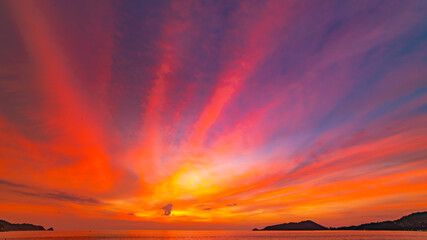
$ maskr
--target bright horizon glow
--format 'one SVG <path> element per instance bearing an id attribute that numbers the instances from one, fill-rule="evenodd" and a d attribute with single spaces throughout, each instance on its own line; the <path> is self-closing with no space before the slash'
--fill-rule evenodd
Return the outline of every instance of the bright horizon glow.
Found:
<path id="1" fill-rule="evenodd" d="M 427 21 L 427 1 L 183 1 L 23 1 L 1 0 L 0 8 L 0 218 L 12 222 L 28 222 L 58 229 L 247 229 L 285 222 L 311 220 L 328 227 L 333 227 L 396 219 L 409 213 L 427 210 Z M 164 214 L 167 203 L 172 205 L 171 214 Z"/>

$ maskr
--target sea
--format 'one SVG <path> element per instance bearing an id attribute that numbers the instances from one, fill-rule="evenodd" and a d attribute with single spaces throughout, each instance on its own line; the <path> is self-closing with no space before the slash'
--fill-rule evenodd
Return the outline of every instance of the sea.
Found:
<path id="1" fill-rule="evenodd" d="M 56 231 L 32 231 L 10 232 L 0 232 L 0 240 L 18 239 L 47 240 L 70 240 L 74 239 L 81 240 L 110 240 L 117 239 L 124 240 L 128 239 L 179 240 L 242 240 L 246 239 L 253 240 L 265 240 L 269 239 L 274 240 L 288 240 L 292 239 L 301 240 L 427 240 L 427 232 L 415 231 L 171 231 L 137 230 L 127 231 L 122 230 L 106 231 Z"/>

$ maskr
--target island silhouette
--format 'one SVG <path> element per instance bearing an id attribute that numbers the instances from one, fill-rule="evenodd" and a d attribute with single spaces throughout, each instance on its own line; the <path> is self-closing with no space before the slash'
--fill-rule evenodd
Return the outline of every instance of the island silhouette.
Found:
<path id="1" fill-rule="evenodd" d="M 327 230 L 329 229 L 325 227 L 314 222 L 310 220 L 305 220 L 307 221 L 302 221 L 297 223 L 293 222 L 280 224 L 276 225 L 268 226 L 262 229 L 260 229 L 264 231 L 279 230 Z M 252 230 L 254 231 L 258 231 L 260 230 L 256 228 Z"/>
<path id="2" fill-rule="evenodd" d="M 42 231 L 46 230 L 43 226 L 35 225 L 27 223 L 14 224 L 6 221 L 4 220 L 0 220 L 0 231 Z M 53 228 L 51 228 L 47 230 L 53 230 Z"/>
<path id="3" fill-rule="evenodd" d="M 254 228 L 253 231 L 271 231 L 304 230 L 396 230 L 419 231 L 427 231 L 427 211 L 425 212 L 419 212 L 408 215 L 396 220 L 392 221 L 373 222 L 359 225 L 355 226 L 347 226 L 335 228 L 328 228 L 309 220 L 298 222 L 294 222 L 286 223 L 264 227 L 263 229 Z"/>

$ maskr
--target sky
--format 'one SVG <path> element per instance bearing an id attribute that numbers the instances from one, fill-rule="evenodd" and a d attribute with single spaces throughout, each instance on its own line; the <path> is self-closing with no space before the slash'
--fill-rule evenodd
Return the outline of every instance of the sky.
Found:
<path id="1" fill-rule="evenodd" d="M 58 229 L 247 229 L 285 222 L 311 220 L 328 227 L 332 227 L 395 219 L 427 208 L 427 1 L 324 0 L 230 1 L 130 1 L 0 0 L 0 218 L 12 222 L 28 222 Z"/>

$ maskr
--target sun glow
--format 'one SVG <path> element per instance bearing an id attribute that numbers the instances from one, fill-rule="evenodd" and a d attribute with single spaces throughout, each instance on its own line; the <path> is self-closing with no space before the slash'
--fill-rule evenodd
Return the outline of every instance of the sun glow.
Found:
<path id="1" fill-rule="evenodd" d="M 171 185 L 174 190 L 175 194 L 180 195 L 181 197 L 190 196 L 194 196 L 192 197 L 204 195 L 216 192 L 219 188 L 216 182 L 218 179 L 211 175 L 208 170 L 200 170 L 193 168 L 185 167 L 178 171 L 172 176 L 171 181 Z"/>

